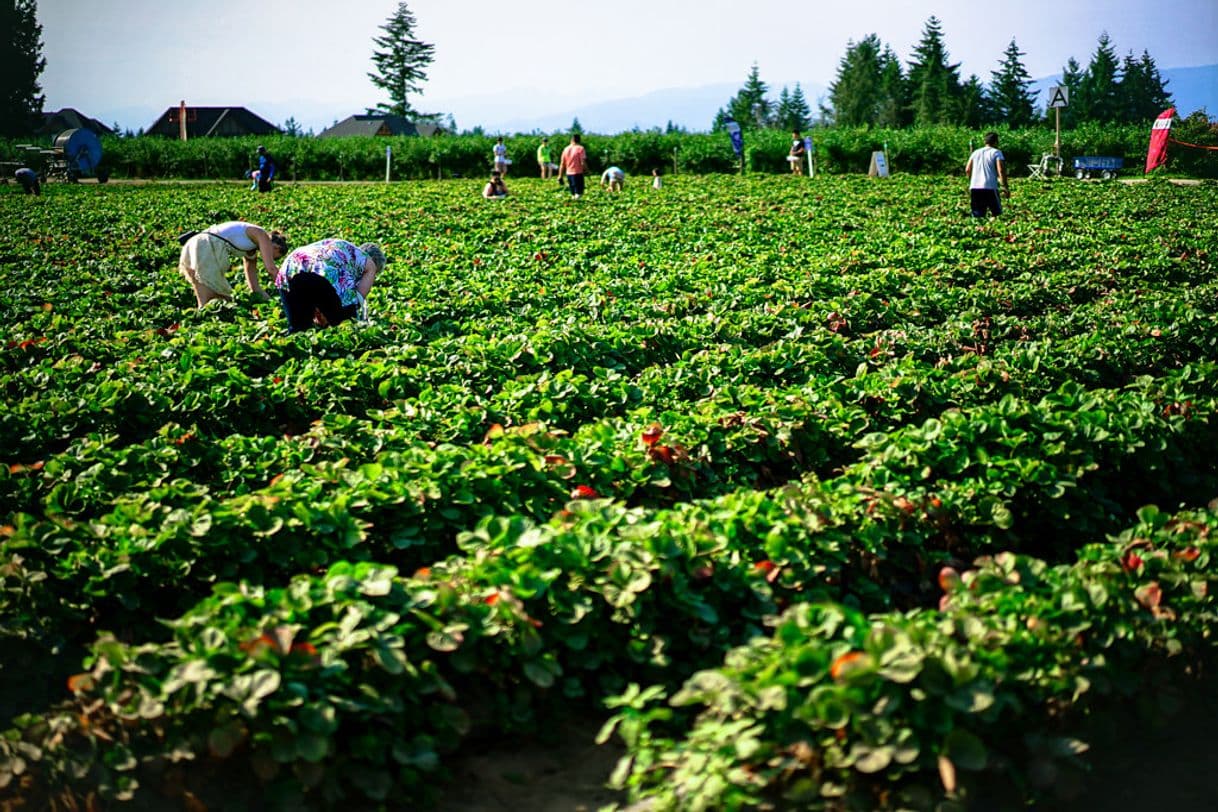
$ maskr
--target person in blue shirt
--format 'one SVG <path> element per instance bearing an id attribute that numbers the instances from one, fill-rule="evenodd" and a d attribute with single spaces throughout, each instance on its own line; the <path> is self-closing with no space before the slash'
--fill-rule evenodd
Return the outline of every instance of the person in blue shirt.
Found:
<path id="1" fill-rule="evenodd" d="M 27 194 L 37 195 L 41 195 L 41 186 L 39 177 L 33 170 L 27 167 L 23 167 L 16 170 L 15 174 L 15 178 Z"/>
<path id="2" fill-rule="evenodd" d="M 257 183 L 259 192 L 269 192 L 276 168 L 275 162 L 273 158 L 267 151 L 265 147 L 261 145 L 257 147 L 258 157 L 258 168 Z"/>

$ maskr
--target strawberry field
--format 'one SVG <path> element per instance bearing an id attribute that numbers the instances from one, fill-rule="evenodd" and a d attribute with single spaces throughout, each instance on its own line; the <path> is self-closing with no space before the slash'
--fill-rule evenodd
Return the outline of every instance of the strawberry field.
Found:
<path id="1" fill-rule="evenodd" d="M 514 180 L 510 200 L 483 202 L 478 182 L 293 187 L 256 197 L 241 185 L 53 186 L 39 199 L 0 188 L 0 449 L 0 808 L 415 808 L 442 796 L 450 760 L 489 741 L 520 741 L 572 714 L 596 714 L 627 753 L 607 781 L 656 809 L 930 809 L 1065 793 L 1088 768 L 1092 720 L 1137 699 L 1151 706 L 1196 679 L 1212 657 L 1218 569 L 1218 221 L 1218 187 L 1017 182 L 1003 219 L 972 222 L 959 178 L 674 177 L 658 193 L 629 182 L 624 194 L 571 200 L 548 182 Z M 328 236 L 382 242 L 390 261 L 369 298 L 372 322 L 288 336 L 280 307 L 244 296 L 200 311 L 177 269 L 177 233 L 235 217 L 285 231 L 295 246 Z"/>

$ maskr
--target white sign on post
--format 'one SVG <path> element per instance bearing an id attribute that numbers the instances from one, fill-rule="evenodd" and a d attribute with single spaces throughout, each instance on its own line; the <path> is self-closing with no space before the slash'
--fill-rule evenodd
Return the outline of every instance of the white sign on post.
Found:
<path id="1" fill-rule="evenodd" d="M 1064 108 L 1068 106 L 1069 87 L 1065 86 L 1057 86 L 1049 88 L 1048 105 L 1048 109 L 1060 108 Z"/>
<path id="2" fill-rule="evenodd" d="M 889 170 L 885 154 L 881 151 L 872 151 L 870 167 L 868 173 L 870 177 L 889 177 Z"/>

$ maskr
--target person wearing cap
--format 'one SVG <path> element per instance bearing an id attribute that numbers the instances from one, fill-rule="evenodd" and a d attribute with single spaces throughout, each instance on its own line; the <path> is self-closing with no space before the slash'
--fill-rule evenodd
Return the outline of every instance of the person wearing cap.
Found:
<path id="1" fill-rule="evenodd" d="M 300 332 L 315 327 L 330 327 L 354 317 L 366 320 L 366 298 L 386 262 L 385 254 L 377 243 L 367 243 L 358 246 L 346 240 L 332 238 L 318 241 L 293 250 L 283 262 L 275 282 L 288 322 L 290 332 Z"/>
<path id="2" fill-rule="evenodd" d="M 275 279 L 279 272 L 275 262 L 288 251 L 287 238 L 279 231 L 268 231 L 260 226 L 242 221 L 230 221 L 215 225 L 190 237 L 183 243 L 179 260 L 179 270 L 191 285 L 196 297 L 198 307 L 202 308 L 213 299 L 232 300 L 233 289 L 227 278 L 233 259 L 242 258 L 246 281 L 254 296 L 269 298 L 258 279 L 257 258 L 261 258 L 270 278 Z"/>
<path id="3" fill-rule="evenodd" d="M 259 192 L 269 192 L 271 189 L 271 183 L 275 175 L 276 165 L 274 160 L 265 147 L 260 144 L 257 148 L 258 157 L 257 184 Z"/>
<path id="4" fill-rule="evenodd" d="M 41 195 L 41 185 L 37 174 L 31 169 L 27 167 L 22 167 L 17 169 L 14 176 L 16 180 L 22 187 L 26 194 L 31 194 L 37 196 Z"/>
<path id="5" fill-rule="evenodd" d="M 499 136 L 493 148 L 493 154 L 494 170 L 499 172 L 501 176 L 506 176 L 510 161 L 507 157 L 507 152 L 503 137 Z"/>

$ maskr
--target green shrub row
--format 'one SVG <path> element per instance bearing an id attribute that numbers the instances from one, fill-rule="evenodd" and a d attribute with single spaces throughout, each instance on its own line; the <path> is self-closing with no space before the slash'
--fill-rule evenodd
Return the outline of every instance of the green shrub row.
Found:
<path id="1" fill-rule="evenodd" d="M 104 162 L 114 178 L 182 178 L 237 179 L 256 166 L 255 146 L 264 144 L 279 161 L 281 180 L 384 180 L 386 147 L 392 148 L 392 180 L 484 176 L 489 172 L 494 139 L 488 136 L 459 136 L 325 139 L 282 136 L 196 139 L 185 143 L 160 137 L 103 138 Z M 909 129 L 835 128 L 813 130 L 818 172 L 844 174 L 868 172 L 872 152 L 886 148 L 894 172 L 960 174 L 971 148 L 981 145 L 982 132 L 946 126 Z M 593 173 L 616 164 L 632 175 L 650 175 L 654 168 L 665 174 L 731 173 L 741 166 L 725 133 L 673 134 L 633 132 L 609 136 L 589 134 L 584 137 Z M 1113 155 L 1125 158 L 1126 174 L 1138 175 L 1147 149 L 1150 126 L 1090 124 L 1062 133 L 1062 154 L 1067 162 L 1080 155 Z M 1014 176 L 1027 176 L 1026 164 L 1038 162 L 1043 153 L 1052 151 L 1054 134 L 1049 126 L 1023 130 L 1000 130 L 1000 143 Z M 781 131 L 758 131 L 745 133 L 745 165 L 750 171 L 768 173 L 788 172 L 789 134 Z M 536 177 L 535 154 L 541 135 L 516 135 L 506 139 L 514 175 Z M 1181 151 L 1179 168 L 1218 177 L 1218 169 Z M 0 159 L 17 161 L 21 157 L 13 142 L 0 143 Z M 567 141 L 565 133 L 551 136 L 559 150 Z"/>

